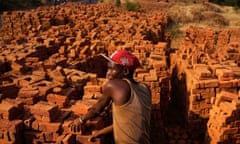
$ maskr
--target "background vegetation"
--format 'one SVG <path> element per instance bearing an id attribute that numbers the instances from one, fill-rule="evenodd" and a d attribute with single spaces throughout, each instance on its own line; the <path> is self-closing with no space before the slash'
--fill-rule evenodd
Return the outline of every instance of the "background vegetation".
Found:
<path id="1" fill-rule="evenodd" d="M 0 13 L 2 13 L 4 11 L 15 10 L 19 9 L 23 9 L 30 8 L 38 6 L 42 4 L 41 1 L 42 0 L 0 0 Z"/>
<path id="2" fill-rule="evenodd" d="M 240 7 L 240 0 L 209 0 L 209 2 L 212 2 L 220 5 L 224 5 L 236 7 Z"/>

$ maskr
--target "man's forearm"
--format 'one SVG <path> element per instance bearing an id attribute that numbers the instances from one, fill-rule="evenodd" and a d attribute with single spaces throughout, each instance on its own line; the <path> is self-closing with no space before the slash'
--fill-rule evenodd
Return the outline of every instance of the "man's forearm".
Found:
<path id="1" fill-rule="evenodd" d="M 98 109 L 97 111 L 94 107 L 90 107 L 92 108 L 89 108 L 88 112 L 82 117 L 82 119 L 84 122 L 90 119 L 95 117 L 95 116 L 99 114 Z"/>
<path id="2" fill-rule="evenodd" d="M 109 97 L 104 97 L 104 96 L 102 97 L 98 100 L 96 104 L 95 104 L 90 108 L 89 109 L 87 113 L 85 114 L 83 120 L 84 118 L 84 121 L 88 120 L 97 116 L 104 108 L 105 107 L 109 104 L 110 100 Z"/>
<path id="3" fill-rule="evenodd" d="M 113 126 L 111 125 L 109 126 L 108 126 L 100 130 L 99 129 L 98 136 L 112 132 L 113 132 Z"/>

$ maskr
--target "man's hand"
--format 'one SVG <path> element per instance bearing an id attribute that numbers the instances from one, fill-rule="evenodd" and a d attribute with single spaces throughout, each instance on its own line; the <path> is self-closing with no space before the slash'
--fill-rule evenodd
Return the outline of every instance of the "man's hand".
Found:
<path id="1" fill-rule="evenodd" d="M 70 125 L 70 128 L 72 132 L 79 132 L 83 130 L 83 126 L 85 122 L 84 118 L 82 117 L 84 116 L 79 116 L 81 117 L 77 118 L 74 120 L 73 121 Z"/>
<path id="2" fill-rule="evenodd" d="M 94 142 L 96 139 L 100 134 L 98 130 L 94 130 L 96 131 L 93 131 L 91 136 L 89 137 L 88 141 L 90 142 Z"/>

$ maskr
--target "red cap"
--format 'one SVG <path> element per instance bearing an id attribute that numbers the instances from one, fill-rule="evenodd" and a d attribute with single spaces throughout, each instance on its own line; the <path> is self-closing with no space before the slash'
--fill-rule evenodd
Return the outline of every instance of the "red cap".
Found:
<path id="1" fill-rule="evenodd" d="M 119 50 L 115 51 L 110 57 L 104 56 L 106 55 L 101 54 L 103 57 L 107 59 L 107 60 L 120 65 L 125 66 L 129 69 L 131 70 L 135 70 L 136 68 L 140 66 L 140 63 L 137 57 L 130 52 L 126 50 Z"/>

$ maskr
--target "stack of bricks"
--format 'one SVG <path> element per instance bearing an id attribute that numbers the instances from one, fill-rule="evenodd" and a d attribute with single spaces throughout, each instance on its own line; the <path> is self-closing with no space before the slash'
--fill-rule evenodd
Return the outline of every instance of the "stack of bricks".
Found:
<path id="1" fill-rule="evenodd" d="M 222 91 L 226 91 L 231 92 L 237 94 L 240 87 L 240 81 L 239 72 L 240 68 L 238 64 L 239 53 L 237 50 L 239 38 L 237 34 L 234 36 L 234 30 L 225 30 L 228 32 L 221 31 L 223 32 L 218 33 L 211 29 L 207 30 L 200 28 L 189 27 L 187 31 L 185 39 L 180 49 L 175 53 L 171 55 L 171 68 L 173 81 L 172 85 L 173 95 L 172 97 L 179 103 L 180 101 L 180 107 L 184 112 L 181 117 L 185 117 L 185 121 L 189 124 L 189 129 L 200 129 L 196 126 L 202 126 L 203 132 L 204 132 L 206 127 L 206 123 L 209 117 L 209 112 L 212 108 L 211 99 L 216 97 L 216 95 Z M 234 48 L 234 58 L 229 52 L 233 50 Z M 217 46 L 213 45 L 215 40 L 219 40 L 215 42 Z M 229 46 L 233 46 L 230 49 Z"/>
<path id="2" fill-rule="evenodd" d="M 97 83 L 95 82 L 96 83 L 91 82 L 91 81 L 87 83 L 84 87 L 84 91 L 83 100 L 86 99 L 97 99 L 101 97 L 102 95 L 102 86 L 104 82 L 102 82 L 106 80 L 102 79 L 104 80 L 99 79 L 98 81 L 97 79 Z"/>
<path id="3" fill-rule="evenodd" d="M 32 136 L 27 139 L 27 143 L 31 143 L 42 142 L 44 143 L 55 142 L 58 136 L 60 136 L 62 121 L 57 119 L 63 114 L 56 104 L 49 103 L 47 102 L 41 101 L 29 107 L 30 111 L 30 112 L 33 116 L 35 120 L 33 121 L 32 122 L 29 127 L 30 127 L 29 130 L 24 133 L 25 137 L 32 135 Z"/>
<path id="4" fill-rule="evenodd" d="M 135 48 L 134 54 L 139 57 L 143 64 L 145 61 L 145 64 L 142 69 L 137 69 L 135 77 L 137 80 L 145 83 L 150 87 L 152 96 L 152 105 L 151 126 L 151 131 L 152 143 L 161 142 L 159 141 L 164 142 L 164 125 L 163 119 L 166 115 L 166 111 L 168 106 L 170 89 L 170 78 L 167 65 L 166 57 L 165 53 L 169 47 L 167 47 L 167 43 L 161 42 L 157 43 L 159 44 L 154 45 L 150 45 L 148 44 L 140 46 L 136 45 Z"/>
<path id="5" fill-rule="evenodd" d="M 205 62 L 207 61 L 189 60 L 192 54 L 194 58 L 193 52 L 189 51 L 192 46 L 201 53 L 201 51 L 208 53 L 214 47 L 210 44 L 213 38 L 218 36 L 209 36 L 213 34 L 212 30 L 209 30 L 205 33 L 201 28 L 200 30 L 196 29 L 196 30 L 192 27 L 190 27 L 188 33 L 189 33 L 187 37 L 189 37 L 187 45 L 183 46 L 184 50 L 180 50 L 180 53 L 185 53 L 187 59 L 185 61 L 178 57 L 173 56 L 173 58 L 176 58 L 177 64 L 179 68 L 180 73 L 182 72 L 186 74 L 186 80 L 187 88 L 190 93 L 189 98 L 189 110 L 195 113 L 204 118 L 208 118 L 208 112 L 211 107 L 210 101 L 211 97 L 215 97 L 216 93 L 220 92 L 222 90 L 227 90 L 236 93 L 239 87 L 238 82 L 239 84 L 239 68 L 237 64 L 233 61 L 219 61 L 219 62 L 211 60 L 211 54 L 209 57 L 205 57 L 209 54 L 203 56 L 209 61 Z M 201 38 L 200 34 L 198 35 L 195 33 L 199 33 L 206 34 L 208 38 L 206 40 Z M 206 42 L 206 44 L 200 47 L 198 46 L 202 41 L 202 43 Z M 190 42 L 189 39 L 193 39 Z M 196 59 L 201 58 L 197 57 Z M 208 33 L 211 32 L 211 34 Z"/>
<path id="6" fill-rule="evenodd" d="M 240 117 L 239 119 L 240 110 L 239 105 L 240 107 L 239 95 L 235 94 L 229 92 L 223 91 L 221 93 L 217 94 L 216 98 L 212 99 L 213 107 L 210 112 L 210 115 L 209 120 L 207 124 L 207 128 L 208 136 L 206 140 L 208 143 L 213 144 L 220 144 L 222 143 L 235 144 L 240 142 L 239 131 L 239 127 Z"/>
<path id="7" fill-rule="evenodd" d="M 68 5 L 53 7 L 41 7 L 35 10 L 29 11 L 5 12 L 3 18 L 3 25 L 7 26 L 12 24 L 6 19 L 10 16 L 16 17 L 16 23 L 25 28 L 25 25 L 31 25 L 28 27 L 35 27 L 42 26 L 42 19 L 48 19 L 51 21 L 51 25 L 46 29 L 49 31 L 35 29 L 36 35 L 24 35 L 24 32 L 29 32 L 29 30 L 23 30 L 23 32 L 16 31 L 19 33 L 12 35 L 17 37 L 11 41 L 3 39 L 5 43 L 4 49 L 1 53 L 1 61 L 8 61 L 15 65 L 13 68 L 16 71 L 26 72 L 33 69 L 41 68 L 45 70 L 53 69 L 57 66 L 67 67 L 77 63 L 76 61 L 82 60 L 81 65 L 85 66 L 85 69 L 89 69 L 94 70 L 94 67 L 88 68 L 87 62 L 91 60 L 85 60 L 99 53 L 111 53 L 115 50 L 123 47 L 130 41 L 141 41 L 135 45 L 138 46 L 142 46 L 141 44 L 148 41 L 150 42 L 157 43 L 165 40 L 163 28 L 168 22 L 166 16 L 162 14 L 148 14 L 129 12 L 122 12 L 110 6 L 100 5 L 96 6 L 86 5 L 81 5 L 69 3 Z M 38 19 L 39 23 L 32 20 L 27 21 L 27 19 L 32 19 L 32 15 L 36 15 L 36 19 Z M 16 43 L 15 39 L 19 39 L 24 37 L 25 41 L 21 43 Z M 7 30 L 2 27 L 0 34 L 4 36 L 8 34 L 3 30 Z M 20 14 L 26 22 L 20 21 Z M 135 46 L 130 49 L 134 51 Z M 41 36 L 38 36 L 37 33 L 41 33 Z M 62 18 L 65 22 L 61 22 Z M 139 23 L 144 22 L 143 25 Z M 18 34 L 23 34 L 19 36 Z"/>
<path id="8" fill-rule="evenodd" d="M 70 131 L 68 127 L 70 122 L 75 118 L 82 114 L 86 113 L 89 107 L 93 105 L 101 95 L 102 90 L 101 86 L 106 80 L 99 77 L 105 77 L 106 69 L 106 62 L 98 56 L 99 52 L 109 55 L 115 50 L 124 48 L 129 50 L 138 56 L 143 65 L 143 69 L 137 72 L 136 77 L 138 81 L 143 81 L 151 87 L 153 96 L 152 127 L 156 129 L 152 132 L 152 138 L 163 136 L 162 130 L 161 113 L 164 115 L 168 100 L 170 78 L 168 73 L 166 60 L 168 56 L 166 52 L 169 48 L 169 43 L 165 41 L 164 32 L 164 27 L 168 22 L 167 16 L 159 13 L 149 14 L 145 13 L 125 12 L 108 5 L 80 5 L 77 3 L 70 3 L 62 6 L 39 7 L 38 9 L 27 11 L 5 12 L 3 15 L 3 26 L 0 30 L 0 34 L 4 38 L 0 40 L 3 45 L 0 54 L 0 62 L 4 62 L 11 63 L 11 70 L 4 72 L 0 80 L 1 101 L 7 98 L 15 98 L 23 103 L 26 111 L 31 110 L 31 114 L 24 114 L 24 142 L 27 143 L 39 142 L 44 143 L 71 143 L 75 142 L 86 143 L 86 138 L 90 135 L 93 130 L 99 129 L 106 125 L 111 123 L 111 120 L 107 120 L 100 117 L 89 121 L 89 129 L 81 134 Z M 50 111 L 58 109 L 63 115 L 54 117 Z M 53 129 L 49 130 L 45 127 L 50 127 Z M 62 113 L 64 110 L 68 112 Z"/>
<path id="9" fill-rule="evenodd" d="M 15 144 L 15 143 L 19 144 L 23 144 L 22 134 L 24 129 L 23 125 L 23 121 L 20 119 L 23 117 L 24 111 L 23 103 L 20 101 L 13 100 L 9 99 L 6 99 L 1 102 L 0 107 L 1 122 L 0 127 L 0 143 L 4 143 Z"/>

